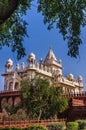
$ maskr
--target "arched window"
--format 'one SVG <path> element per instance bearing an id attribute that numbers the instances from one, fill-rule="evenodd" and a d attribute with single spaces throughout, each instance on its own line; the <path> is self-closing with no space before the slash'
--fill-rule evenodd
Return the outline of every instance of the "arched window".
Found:
<path id="1" fill-rule="evenodd" d="M 16 81 L 14 89 L 17 90 L 19 89 L 19 83 L 17 82 Z"/>
<path id="2" fill-rule="evenodd" d="M 13 90 L 13 82 L 10 82 L 9 85 L 9 90 Z"/>

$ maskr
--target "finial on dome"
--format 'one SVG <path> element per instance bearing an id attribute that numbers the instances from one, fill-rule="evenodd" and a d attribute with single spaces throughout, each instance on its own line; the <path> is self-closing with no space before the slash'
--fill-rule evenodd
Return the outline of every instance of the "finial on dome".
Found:
<path id="1" fill-rule="evenodd" d="M 21 68 L 22 70 L 25 69 L 25 63 L 23 61 L 21 64 Z"/>
<path id="2" fill-rule="evenodd" d="M 42 64 L 43 60 L 44 59 L 40 58 L 40 64 Z"/>
<path id="3" fill-rule="evenodd" d="M 49 49 L 52 50 L 52 45 L 50 45 Z"/>
<path id="4" fill-rule="evenodd" d="M 62 64 L 62 60 L 60 58 L 59 63 Z"/>

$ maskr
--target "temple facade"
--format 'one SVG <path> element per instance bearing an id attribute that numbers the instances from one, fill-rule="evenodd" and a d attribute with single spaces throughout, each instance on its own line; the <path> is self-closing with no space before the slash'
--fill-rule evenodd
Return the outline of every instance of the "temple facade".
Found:
<path id="1" fill-rule="evenodd" d="M 28 64 L 29 65 L 25 66 L 24 61 L 21 65 L 17 64 L 15 68 L 14 67 L 13 61 L 10 59 L 8 59 L 5 65 L 5 70 L 4 74 L 1 75 L 4 76 L 4 91 L 19 91 L 20 89 L 20 84 L 21 80 L 22 80 L 26 78 L 30 78 L 39 77 L 48 79 L 53 86 L 56 87 L 60 86 L 65 94 L 71 93 L 72 94 L 77 93 L 81 93 L 83 90 L 83 79 L 81 75 L 80 75 L 75 79 L 73 75 L 71 73 L 65 77 L 63 74 L 63 72 L 62 61 L 57 59 L 52 49 L 53 48 L 50 48 L 44 60 L 40 59 L 38 63 L 36 57 L 34 53 L 30 53 L 27 60 Z"/>

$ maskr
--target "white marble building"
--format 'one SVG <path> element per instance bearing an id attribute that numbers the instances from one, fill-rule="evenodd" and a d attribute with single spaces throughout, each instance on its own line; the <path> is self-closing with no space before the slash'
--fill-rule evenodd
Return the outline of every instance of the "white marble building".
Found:
<path id="1" fill-rule="evenodd" d="M 7 60 L 5 67 L 5 73 L 1 75 L 4 76 L 4 91 L 13 91 L 20 90 L 20 84 L 21 80 L 28 77 L 30 78 L 34 78 L 35 76 L 39 76 L 43 78 L 47 78 L 50 82 L 54 86 L 56 87 L 61 86 L 64 92 L 64 93 L 68 94 L 66 93 L 79 93 L 83 91 L 83 79 L 81 75 L 78 76 L 76 80 L 73 75 L 73 74 L 70 73 L 70 74 L 65 77 L 64 76 L 62 72 L 63 68 L 62 66 L 62 62 L 61 60 L 57 60 L 57 59 L 52 49 L 50 47 L 50 49 L 43 62 L 42 57 L 39 61 L 39 63 L 38 64 L 36 58 L 35 54 L 31 53 L 30 54 L 28 57 L 27 62 L 28 62 L 28 66 L 25 66 L 24 61 L 21 65 L 17 64 L 15 70 L 14 68 L 13 61 L 10 59 Z"/>

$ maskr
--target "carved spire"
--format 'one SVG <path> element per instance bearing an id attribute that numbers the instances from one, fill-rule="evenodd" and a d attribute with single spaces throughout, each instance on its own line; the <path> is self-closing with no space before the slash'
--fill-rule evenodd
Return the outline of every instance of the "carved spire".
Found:
<path id="1" fill-rule="evenodd" d="M 50 47 L 49 51 L 46 57 L 44 62 L 46 62 L 48 60 L 52 60 L 57 61 L 57 60 L 53 51 L 51 47 Z"/>

